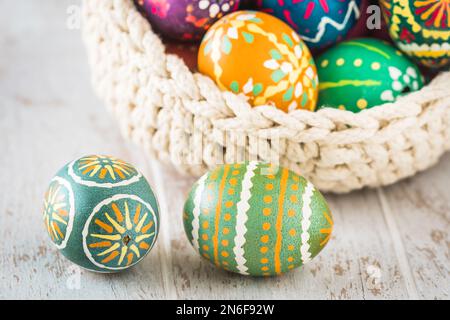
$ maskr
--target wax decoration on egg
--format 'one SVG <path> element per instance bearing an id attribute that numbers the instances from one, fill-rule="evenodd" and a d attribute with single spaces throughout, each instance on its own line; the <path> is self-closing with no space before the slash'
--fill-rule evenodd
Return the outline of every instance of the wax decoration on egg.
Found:
<path id="1" fill-rule="evenodd" d="M 409 92 L 419 90 L 423 85 L 423 79 L 417 66 L 398 50 L 387 43 L 376 39 L 365 38 L 343 42 L 325 52 L 317 60 L 320 83 L 319 108 L 330 107 L 356 112 L 382 104 L 394 101 L 398 97 Z"/>
<path id="2" fill-rule="evenodd" d="M 251 10 L 256 8 L 255 1 L 256 0 L 241 0 L 240 3 L 241 3 L 239 9 L 244 10 Z"/>
<path id="3" fill-rule="evenodd" d="M 282 19 L 298 32 L 311 50 L 321 50 L 338 42 L 345 39 L 350 30 L 354 27 L 361 14 L 361 0 L 338 1 L 334 0 L 306 0 L 302 1 L 290 0 L 278 1 L 280 0 L 256 0 L 257 8 L 266 12 L 274 15 Z"/>
<path id="4" fill-rule="evenodd" d="M 238 11 L 219 20 L 207 33 L 200 47 L 198 58 L 198 66 L 200 72 L 211 77 L 221 89 L 245 94 L 253 106 L 272 104 L 284 111 L 291 111 L 297 109 L 315 110 L 317 100 L 318 88 L 317 70 L 310 51 L 293 29 L 277 18 L 261 12 L 249 11 Z"/>
<path id="5" fill-rule="evenodd" d="M 211 25 L 220 18 L 227 14 L 237 10 L 239 6 L 240 0 L 135 0 L 136 5 L 144 12 L 154 28 L 155 28 L 165 36 L 176 40 L 195 41 L 200 40 Z"/>
<path id="6" fill-rule="evenodd" d="M 390 36 L 399 48 L 404 52 L 426 67 L 437 68 L 442 68 L 450 66 L 450 1 L 446 0 L 432 0 L 424 1 L 402 0 L 395 1 L 389 0 L 381 0 L 380 3 L 383 9 L 383 13 L 388 25 Z"/>
<path id="7" fill-rule="evenodd" d="M 74 263 L 88 270 L 100 272 L 117 272 L 128 268 L 140 262 L 152 248 L 156 240 L 159 226 L 159 217 L 157 201 L 150 186 L 140 172 L 133 166 L 121 160 L 112 157 L 92 155 L 78 159 L 63 167 L 52 180 L 46 193 L 44 203 L 43 218 L 46 229 L 52 241 L 65 257 Z"/>
<path id="8" fill-rule="evenodd" d="M 193 246 L 202 256 L 220 268 L 245 275 L 260 276 L 278 275 L 300 266 L 310 261 L 323 249 L 330 239 L 333 227 L 333 219 L 326 201 L 318 190 L 308 181 L 287 169 L 273 165 L 254 162 L 224 165 L 204 175 L 193 187 L 185 204 L 183 218 L 186 235 Z"/>

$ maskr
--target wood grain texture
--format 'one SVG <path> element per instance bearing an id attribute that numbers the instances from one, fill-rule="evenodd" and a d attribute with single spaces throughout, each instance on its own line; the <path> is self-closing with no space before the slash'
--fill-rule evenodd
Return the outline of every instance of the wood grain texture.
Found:
<path id="1" fill-rule="evenodd" d="M 346 196 L 327 195 L 335 220 L 335 231 L 328 247 L 315 259 L 303 268 L 277 278 L 256 279 L 219 271 L 196 253 L 187 240 L 183 230 L 182 213 L 185 198 L 194 180 L 177 175 L 172 169 L 145 157 L 142 152 L 124 142 L 115 123 L 92 93 L 86 59 L 78 31 L 71 31 L 66 27 L 67 7 L 79 1 L 61 0 L 24 1 L 0 1 L 0 43 L 3 50 L 0 56 L 0 145 L 2 152 L 0 159 L 0 237 L 7 240 L 0 242 L 0 298 L 42 299 L 118 299 L 316 299 L 401 299 L 405 298 L 448 299 L 450 284 L 450 195 L 447 188 L 450 177 L 450 155 L 446 155 L 436 167 L 409 180 L 385 189 L 359 191 Z M 146 259 L 133 269 L 118 275 L 100 275 L 81 270 L 63 258 L 51 244 L 44 230 L 41 217 L 42 197 L 53 174 L 71 159 L 90 153 L 111 154 L 129 161 L 141 169 L 155 189 L 161 209 L 161 231 L 155 247 Z"/>

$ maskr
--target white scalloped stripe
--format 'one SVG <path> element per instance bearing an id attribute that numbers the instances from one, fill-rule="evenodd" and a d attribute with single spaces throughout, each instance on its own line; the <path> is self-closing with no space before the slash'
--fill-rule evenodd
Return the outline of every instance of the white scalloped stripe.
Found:
<path id="1" fill-rule="evenodd" d="M 440 52 L 447 53 L 446 56 L 450 56 L 450 44 L 447 42 L 428 44 L 423 43 L 423 44 L 412 43 L 408 44 L 397 42 L 398 45 L 402 51 L 409 53 L 414 53 L 421 52 L 425 53 L 436 52 Z"/>
<path id="2" fill-rule="evenodd" d="M 233 251 L 235 255 L 235 260 L 237 264 L 237 268 L 240 273 L 244 275 L 248 275 L 248 269 L 245 265 L 246 261 L 245 256 L 245 251 L 243 247 L 246 241 L 245 237 L 247 230 L 245 225 L 248 219 L 247 213 L 250 207 L 249 201 L 251 197 L 251 188 L 254 186 L 251 180 L 255 175 L 255 171 L 257 167 L 258 163 L 256 162 L 250 162 L 246 168 L 246 172 L 243 179 L 242 184 L 242 189 L 240 195 L 240 199 L 237 205 L 236 228 L 236 235 L 234 240 L 235 244 Z"/>
<path id="3" fill-rule="evenodd" d="M 311 223 L 310 219 L 312 215 L 311 203 L 313 194 L 314 194 L 315 188 L 310 182 L 308 182 L 305 189 L 303 196 L 302 217 L 301 225 L 302 229 L 301 242 L 302 242 L 301 247 L 301 255 L 302 263 L 304 264 L 310 261 L 311 257 L 309 241 L 310 237 L 309 230 Z"/>
<path id="4" fill-rule="evenodd" d="M 352 13 L 355 13 L 356 18 L 358 19 L 360 15 L 360 11 L 355 1 L 352 1 L 349 5 L 344 21 L 341 23 L 336 22 L 328 17 L 323 17 L 320 22 L 318 26 L 318 31 L 313 39 L 305 36 L 301 36 L 302 39 L 309 42 L 316 43 L 320 42 L 324 35 L 329 24 L 339 31 L 341 31 L 345 28 L 349 21 L 352 16 Z"/>
<path id="5" fill-rule="evenodd" d="M 208 174 L 206 174 L 202 176 L 198 182 L 198 184 L 197 188 L 195 192 L 194 201 L 193 217 L 192 224 L 192 242 L 194 247 L 198 252 L 199 250 L 199 230 L 200 226 L 199 221 L 199 217 L 201 213 L 201 205 L 203 192 L 205 187 L 205 183 L 208 176 Z"/>

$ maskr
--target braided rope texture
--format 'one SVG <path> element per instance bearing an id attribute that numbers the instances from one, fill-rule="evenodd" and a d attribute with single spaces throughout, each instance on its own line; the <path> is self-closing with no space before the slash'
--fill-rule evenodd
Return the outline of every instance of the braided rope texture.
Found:
<path id="1" fill-rule="evenodd" d="M 365 187 L 375 187 L 389 185 L 434 165 L 444 153 L 450 149 L 450 72 L 443 72 L 422 90 L 408 95 L 395 102 L 369 109 L 356 114 L 335 109 L 326 109 L 315 112 L 299 110 L 287 114 L 271 106 L 251 107 L 243 96 L 221 91 L 210 78 L 197 73 L 193 74 L 179 57 L 165 53 L 164 45 L 135 7 L 132 0 L 83 0 L 83 36 L 87 49 L 95 91 L 117 118 L 123 135 L 141 147 L 150 155 L 164 162 L 172 163 L 179 172 L 192 176 L 199 176 L 219 164 L 238 162 L 245 160 L 274 161 L 306 177 L 321 190 L 327 192 L 344 193 Z"/>

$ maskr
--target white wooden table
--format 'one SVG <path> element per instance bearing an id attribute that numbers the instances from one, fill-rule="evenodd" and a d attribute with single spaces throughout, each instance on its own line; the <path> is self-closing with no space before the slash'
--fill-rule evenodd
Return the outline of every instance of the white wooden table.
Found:
<path id="1" fill-rule="evenodd" d="M 450 191 L 450 155 L 445 156 L 435 168 L 389 188 L 356 192 L 345 196 L 327 195 L 335 220 L 335 231 L 329 245 L 320 256 L 303 268 L 278 278 L 254 279 L 219 271 L 198 256 L 187 241 L 182 226 L 182 205 L 193 180 L 182 177 L 154 161 L 145 158 L 141 152 L 122 139 L 113 120 L 91 90 L 86 59 L 78 30 L 69 30 L 66 25 L 68 6 L 80 3 L 76 0 L 24 0 L 20 1 L 0 0 L 0 166 L 0 298 L 26 298 L 161 299 L 171 298 L 266 299 L 372 299 L 405 298 L 450 299 Z M 161 232 L 155 248 L 143 262 L 130 271 L 115 275 L 93 274 L 75 267 L 53 248 L 44 230 L 41 216 L 42 198 L 49 180 L 60 167 L 71 159 L 90 153 L 112 154 L 135 164 L 144 172 L 156 191 L 161 207 Z"/>

